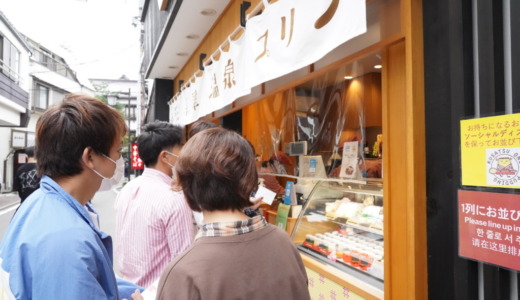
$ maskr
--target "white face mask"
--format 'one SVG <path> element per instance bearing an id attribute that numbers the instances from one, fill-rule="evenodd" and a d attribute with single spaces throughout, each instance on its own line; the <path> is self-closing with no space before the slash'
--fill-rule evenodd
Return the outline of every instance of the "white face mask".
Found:
<path id="1" fill-rule="evenodd" d="M 172 179 L 174 179 L 178 176 L 176 176 L 176 172 L 175 165 L 173 165 L 169 163 L 166 163 L 171 167 L 172 175 Z"/>
<path id="2" fill-rule="evenodd" d="M 110 190 L 113 186 L 117 185 L 123 176 L 124 172 L 124 160 L 122 156 L 116 161 L 115 161 L 109 157 L 103 154 L 103 156 L 115 164 L 116 166 L 114 173 L 110 178 L 104 176 L 97 171 L 93 169 L 94 172 L 103 179 L 98 191 L 106 191 Z"/>
<path id="3" fill-rule="evenodd" d="M 175 165 L 173 165 L 168 162 L 166 163 L 171 167 L 172 173 L 172 179 L 175 179 L 177 177 L 176 174 Z M 175 154 L 165 150 L 163 150 L 167 153 L 177 158 L 179 157 L 179 156 Z"/>

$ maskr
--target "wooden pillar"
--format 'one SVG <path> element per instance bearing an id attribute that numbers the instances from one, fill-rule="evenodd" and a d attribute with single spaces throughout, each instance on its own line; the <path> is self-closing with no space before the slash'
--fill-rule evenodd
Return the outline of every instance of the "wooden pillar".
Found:
<path id="1" fill-rule="evenodd" d="M 405 35 L 405 39 L 386 48 L 383 53 L 383 161 L 385 212 L 385 299 L 399 300 L 410 299 L 428 299 L 427 276 L 426 219 L 426 195 L 424 97 L 424 80 L 422 34 L 422 1 L 410 0 L 401 2 L 401 30 Z"/>

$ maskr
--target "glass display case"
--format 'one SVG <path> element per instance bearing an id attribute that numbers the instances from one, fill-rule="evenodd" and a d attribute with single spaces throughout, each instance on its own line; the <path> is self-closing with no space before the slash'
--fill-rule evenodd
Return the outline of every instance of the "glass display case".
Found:
<path id="1" fill-rule="evenodd" d="M 325 180 L 317 183 L 310 194 L 295 225 L 292 238 L 298 249 L 316 260 L 328 264 L 341 271 L 357 278 L 379 289 L 383 290 L 384 258 L 383 212 L 383 193 L 381 180 L 365 181 L 338 181 Z"/>

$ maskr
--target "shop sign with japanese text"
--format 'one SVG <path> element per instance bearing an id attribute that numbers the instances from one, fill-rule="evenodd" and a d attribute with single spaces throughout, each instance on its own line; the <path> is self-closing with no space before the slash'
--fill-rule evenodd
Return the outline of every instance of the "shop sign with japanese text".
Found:
<path id="1" fill-rule="evenodd" d="M 320 59 L 333 49 L 356 36 L 366 32 L 366 0 L 352 0 L 346 1 L 284 0 L 265 5 L 264 11 L 259 15 L 248 20 L 245 33 L 244 50 L 241 57 L 241 65 L 250 70 L 244 80 L 244 84 L 249 87 L 254 86 L 304 67 Z"/>
<path id="2" fill-rule="evenodd" d="M 520 195 L 470 191 L 464 190 L 459 190 L 458 199 L 459 251 L 460 256 L 520 271 Z"/>
<path id="3" fill-rule="evenodd" d="M 520 114 L 510 114 L 506 115 L 475 119 L 461 121 L 461 155 L 462 185 L 495 187 L 506 188 L 520 188 Z"/>
<path id="4" fill-rule="evenodd" d="M 14 148 L 22 148 L 26 147 L 26 132 L 22 131 L 11 130 L 11 147 Z"/>
<path id="5" fill-rule="evenodd" d="M 132 162 L 131 165 L 132 169 L 143 169 L 144 167 L 144 165 L 142 161 L 139 156 L 138 149 L 138 145 L 134 143 L 131 148 L 132 149 L 131 154 L 131 158 Z"/>
<path id="6" fill-rule="evenodd" d="M 220 49 L 218 54 L 210 56 L 211 62 L 204 70 L 201 76 L 192 76 L 175 96 L 170 101 L 170 122 L 182 125 L 188 124 L 203 116 L 229 105 L 238 98 L 251 93 L 252 88 L 261 84 L 312 64 L 343 43 L 367 31 L 366 0 L 332 1 L 298 0 L 280 0 L 275 2 L 264 1 L 264 8 L 262 13 L 248 19 L 244 32 L 237 40 L 228 40 L 228 50 Z"/>

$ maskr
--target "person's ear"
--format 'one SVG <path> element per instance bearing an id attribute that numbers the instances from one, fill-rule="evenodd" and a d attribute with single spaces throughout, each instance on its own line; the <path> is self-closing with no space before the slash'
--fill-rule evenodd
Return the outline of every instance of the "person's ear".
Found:
<path id="1" fill-rule="evenodd" d="M 164 150 L 162 150 L 159 154 L 158 161 L 159 163 L 159 161 L 163 163 L 164 164 L 168 162 L 168 157 L 166 156 L 170 155 Z"/>
<path id="2" fill-rule="evenodd" d="M 94 152 L 92 148 L 89 146 L 84 149 L 81 157 L 82 163 L 89 168 L 92 169 L 94 168 L 94 160 L 93 156 Z"/>

